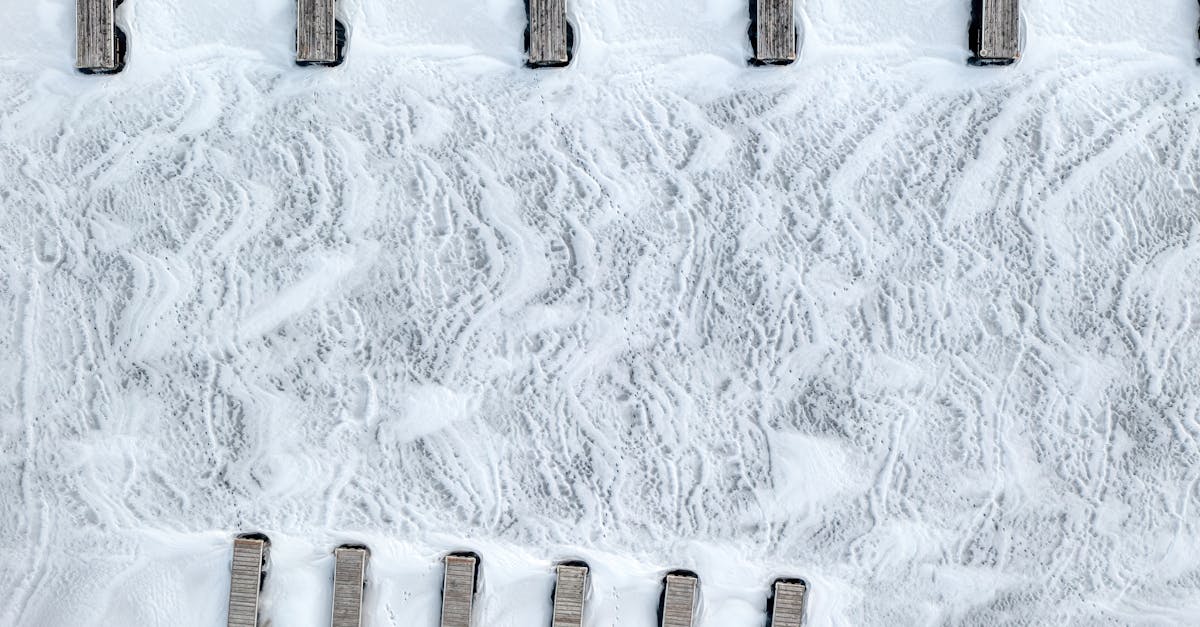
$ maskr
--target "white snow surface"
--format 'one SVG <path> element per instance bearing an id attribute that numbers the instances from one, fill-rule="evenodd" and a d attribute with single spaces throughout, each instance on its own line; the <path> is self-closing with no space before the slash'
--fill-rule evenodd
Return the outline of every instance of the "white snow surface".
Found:
<path id="1" fill-rule="evenodd" d="M 737 0 L 571 0 L 579 47 L 571 69 L 533 72 L 521 67 L 522 4 L 517 0 L 340 0 L 351 35 L 347 64 L 334 70 L 292 65 L 293 7 L 287 0 L 126 0 L 118 16 L 131 41 L 128 70 L 112 78 L 73 73 L 73 2 L 0 0 L 0 552 L 0 626 L 223 625 L 232 534 L 261 529 L 274 539 L 262 617 L 276 627 L 328 625 L 332 548 L 348 540 L 371 545 L 366 624 L 429 627 L 436 624 L 443 552 L 474 548 L 485 560 L 478 623 L 488 627 L 547 625 L 553 562 L 581 556 L 594 566 L 589 626 L 651 627 L 663 571 L 685 566 L 703 577 L 701 627 L 760 627 L 770 579 L 793 574 L 811 582 L 808 625 L 1200 624 L 1200 88 L 1195 1 L 1027 0 L 1025 59 L 1006 70 L 965 66 L 968 0 L 802 0 L 803 58 L 791 68 L 748 68 L 747 3 Z"/>

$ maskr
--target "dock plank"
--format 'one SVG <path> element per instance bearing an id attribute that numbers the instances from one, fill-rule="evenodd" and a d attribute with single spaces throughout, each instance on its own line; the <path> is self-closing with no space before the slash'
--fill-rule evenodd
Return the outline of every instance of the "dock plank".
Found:
<path id="1" fill-rule="evenodd" d="M 750 0 L 752 8 L 752 40 L 754 56 L 752 60 L 756 64 L 779 65 L 792 63 L 796 60 L 798 52 L 798 44 L 793 0 Z"/>
<path id="2" fill-rule="evenodd" d="M 234 541 L 231 568 L 230 590 L 227 615 L 227 627 L 257 627 L 259 599 L 269 543 L 265 536 L 238 537 Z"/>
<path id="3" fill-rule="evenodd" d="M 338 65 L 342 60 L 342 45 L 340 45 L 338 24 L 335 15 L 335 0 L 297 0 L 296 63 L 303 65 Z"/>
<path id="4" fill-rule="evenodd" d="M 582 627 L 583 622 L 585 599 L 588 582 L 589 570 L 588 566 L 580 564 L 561 564 L 556 567 L 557 576 L 553 599 L 552 627 Z"/>
<path id="5" fill-rule="evenodd" d="M 971 37 L 973 57 L 972 62 L 981 65 L 1004 65 L 1016 61 L 1020 55 L 1020 23 L 1019 0 L 974 0 L 973 9 L 973 30 Z"/>
<path id="6" fill-rule="evenodd" d="M 105 73 L 119 71 L 123 61 L 118 41 L 118 30 L 115 25 L 115 0 L 77 0 L 77 45 L 76 68 L 84 72 Z"/>
<path id="7" fill-rule="evenodd" d="M 772 607 L 770 627 L 801 627 L 807 586 L 802 580 L 777 580 L 773 586 Z"/>
<path id="8" fill-rule="evenodd" d="M 667 575 L 664 580 L 664 588 L 661 612 L 661 627 L 692 627 L 694 618 L 699 581 L 695 575 L 689 574 L 677 574 L 673 573 Z"/>
<path id="9" fill-rule="evenodd" d="M 476 576 L 479 560 L 477 556 L 462 554 L 453 554 L 445 556 L 444 565 L 443 595 L 441 613 L 441 627 L 471 627 L 473 623 L 473 606 L 476 584 Z"/>
<path id="10" fill-rule="evenodd" d="M 334 590 L 332 605 L 332 627 L 361 627 L 365 574 L 369 553 L 365 547 L 355 546 L 344 546 L 335 550 Z"/>
<path id="11" fill-rule="evenodd" d="M 559 67 L 567 65 L 570 60 L 570 28 L 566 15 L 566 0 L 527 0 L 528 28 L 527 34 L 528 38 L 527 65 L 534 67 Z"/>

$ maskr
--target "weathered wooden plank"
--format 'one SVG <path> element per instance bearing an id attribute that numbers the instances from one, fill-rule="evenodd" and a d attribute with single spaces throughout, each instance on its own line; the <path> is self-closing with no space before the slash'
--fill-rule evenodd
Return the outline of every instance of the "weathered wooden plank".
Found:
<path id="1" fill-rule="evenodd" d="M 1019 0 L 974 0 L 971 39 L 973 56 L 971 62 L 978 65 L 1005 65 L 1016 61 L 1020 55 L 1020 25 Z"/>
<path id="2" fill-rule="evenodd" d="M 559 67 L 567 65 L 570 60 L 571 28 L 566 17 L 566 0 L 526 0 L 528 20 L 527 41 L 527 65 L 534 67 Z"/>
<path id="3" fill-rule="evenodd" d="M 113 73 L 121 70 L 124 64 L 124 35 L 115 24 L 115 9 L 117 3 L 113 0 L 77 0 L 77 49 L 76 68 L 86 73 Z"/>
<path id="4" fill-rule="evenodd" d="M 580 562 L 569 562 L 556 566 L 556 581 L 553 598 L 552 627 L 582 627 L 583 621 L 585 598 L 588 584 L 589 568 L 587 564 Z"/>
<path id="5" fill-rule="evenodd" d="M 699 580 L 697 575 L 689 571 L 675 571 L 664 577 L 664 588 L 662 598 L 660 602 L 660 627 L 692 627 L 698 593 Z"/>
<path id="6" fill-rule="evenodd" d="M 750 0 L 751 16 L 751 36 L 753 52 L 752 62 L 761 65 L 777 65 L 790 64 L 796 60 L 798 52 L 798 44 L 793 0 Z"/>
<path id="7" fill-rule="evenodd" d="M 231 568 L 231 579 L 227 618 L 227 627 L 257 627 L 259 598 L 269 549 L 269 539 L 263 534 L 249 534 L 237 537 L 234 541 Z"/>
<path id="8" fill-rule="evenodd" d="M 469 553 L 457 553 L 445 556 L 444 567 L 443 595 L 441 613 L 441 627 L 472 627 L 473 604 L 476 587 L 476 580 L 480 561 L 477 555 Z"/>
<path id="9" fill-rule="evenodd" d="M 335 19 L 335 0 L 297 0 L 297 17 L 296 62 L 301 65 L 319 65 L 332 66 L 340 64 L 343 59 L 345 35 L 343 26 Z"/>
<path id="10" fill-rule="evenodd" d="M 335 550 L 334 588 L 332 606 L 332 627 L 362 627 L 362 607 L 365 579 L 365 573 L 369 552 L 366 547 L 354 545 L 346 545 Z"/>
<path id="11" fill-rule="evenodd" d="M 779 579 L 774 582 L 772 594 L 770 627 L 801 627 L 807 586 L 803 580 L 797 579 Z"/>

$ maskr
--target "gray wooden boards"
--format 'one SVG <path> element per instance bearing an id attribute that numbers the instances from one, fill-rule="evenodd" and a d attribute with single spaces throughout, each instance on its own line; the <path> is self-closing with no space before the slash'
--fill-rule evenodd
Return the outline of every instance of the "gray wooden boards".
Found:
<path id="1" fill-rule="evenodd" d="M 1007 65 L 1016 61 L 1020 55 L 1020 29 L 1019 0 L 973 0 L 970 39 L 972 55 L 969 62 L 974 65 Z"/>
<path id="2" fill-rule="evenodd" d="M 585 598 L 588 584 L 589 566 L 584 562 L 567 562 L 556 566 L 556 580 L 553 597 L 552 627 L 582 627 L 583 622 Z"/>
<path id="3" fill-rule="evenodd" d="M 664 579 L 663 588 L 659 611 L 660 617 L 660 627 L 692 627 L 698 598 L 699 578 L 694 572 L 679 570 L 667 574 Z"/>
<path id="4" fill-rule="evenodd" d="M 304 66 L 333 66 L 340 65 L 344 59 L 346 35 L 344 25 L 335 18 L 335 0 L 297 0 L 296 59 L 296 64 Z"/>
<path id="5" fill-rule="evenodd" d="M 749 0 L 751 20 L 750 32 L 753 54 L 750 62 L 756 65 L 783 65 L 792 63 L 796 60 L 798 52 L 798 44 L 793 0 Z"/>
<path id="6" fill-rule="evenodd" d="M 473 623 L 473 605 L 480 562 L 479 555 L 472 553 L 452 553 L 444 558 L 444 575 L 440 627 L 471 627 Z"/>
<path id="7" fill-rule="evenodd" d="M 362 607 L 366 567 L 369 556 L 369 552 L 365 546 L 357 545 L 344 545 L 335 550 L 334 587 L 332 605 L 332 627 L 362 627 Z"/>
<path id="8" fill-rule="evenodd" d="M 124 34 L 115 24 L 115 10 L 120 1 L 114 0 L 77 0 L 77 45 L 76 68 L 83 73 L 92 74 L 116 73 L 123 69 L 125 61 L 126 38 Z"/>
<path id="9" fill-rule="evenodd" d="M 525 0 L 528 19 L 528 25 L 525 35 L 526 65 L 533 68 L 560 67 L 568 65 L 571 59 L 574 35 L 573 30 L 567 19 L 566 12 L 566 0 Z"/>
<path id="10" fill-rule="evenodd" d="M 777 579 L 772 586 L 772 594 L 769 604 L 770 622 L 768 627 L 801 627 L 804 609 L 805 596 L 807 589 L 806 583 L 799 579 Z"/>
<path id="11" fill-rule="evenodd" d="M 227 621 L 228 627 L 257 627 L 259 598 L 262 584 L 265 577 L 265 569 L 270 542 L 266 536 L 261 534 L 245 534 L 234 539 Z"/>

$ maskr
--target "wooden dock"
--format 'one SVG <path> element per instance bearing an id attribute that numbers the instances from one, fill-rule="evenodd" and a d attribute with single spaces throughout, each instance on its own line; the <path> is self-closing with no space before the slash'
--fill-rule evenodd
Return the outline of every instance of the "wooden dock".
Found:
<path id="1" fill-rule="evenodd" d="M 454 553 L 446 556 L 444 560 L 444 576 L 440 627 L 471 627 L 473 623 L 473 604 L 480 561 L 478 555 L 467 553 Z"/>
<path id="2" fill-rule="evenodd" d="M 792 63 L 798 58 L 798 43 L 793 0 L 750 0 L 751 20 L 750 34 L 753 52 L 751 62 L 757 65 L 784 65 Z"/>
<path id="3" fill-rule="evenodd" d="M 970 41 L 973 55 L 970 62 L 975 65 L 1007 65 L 1016 61 L 1020 56 L 1020 23 L 1019 0 L 973 0 Z"/>
<path id="4" fill-rule="evenodd" d="M 566 0 L 526 0 L 528 23 L 526 34 L 526 47 L 527 53 L 526 64 L 530 67 L 560 67 L 569 65 L 573 35 L 566 14 Z"/>
<path id="5" fill-rule="evenodd" d="M 125 35 L 115 24 L 115 11 L 117 2 L 113 0 L 77 0 L 77 47 L 76 68 L 83 73 L 96 74 L 115 73 L 123 69 L 125 53 Z"/>
<path id="6" fill-rule="evenodd" d="M 365 573 L 369 552 L 364 546 L 354 545 L 345 545 L 335 550 L 334 588 L 332 606 L 332 627 L 362 627 L 362 607 L 365 582 Z"/>
<path id="7" fill-rule="evenodd" d="M 583 627 L 583 622 L 585 598 L 588 585 L 589 568 L 587 564 L 580 562 L 569 562 L 556 566 L 556 580 L 553 597 L 552 627 Z"/>
<path id="8" fill-rule="evenodd" d="M 665 577 L 662 597 L 660 603 L 660 627 L 692 627 L 698 595 L 699 578 L 696 574 L 689 571 L 674 571 Z"/>
<path id="9" fill-rule="evenodd" d="M 770 605 L 770 627 L 801 627 L 807 586 L 803 580 L 797 579 L 778 579 L 773 583 L 772 595 Z"/>
<path id="10" fill-rule="evenodd" d="M 335 19 L 335 0 L 297 0 L 296 64 L 303 65 L 335 66 L 341 64 L 344 58 L 345 36 L 344 26 Z"/>
<path id="11" fill-rule="evenodd" d="M 248 534 L 234 539 L 227 621 L 228 627 L 258 627 L 258 609 L 261 586 L 265 576 L 265 567 L 270 543 L 266 536 L 259 534 Z"/>

